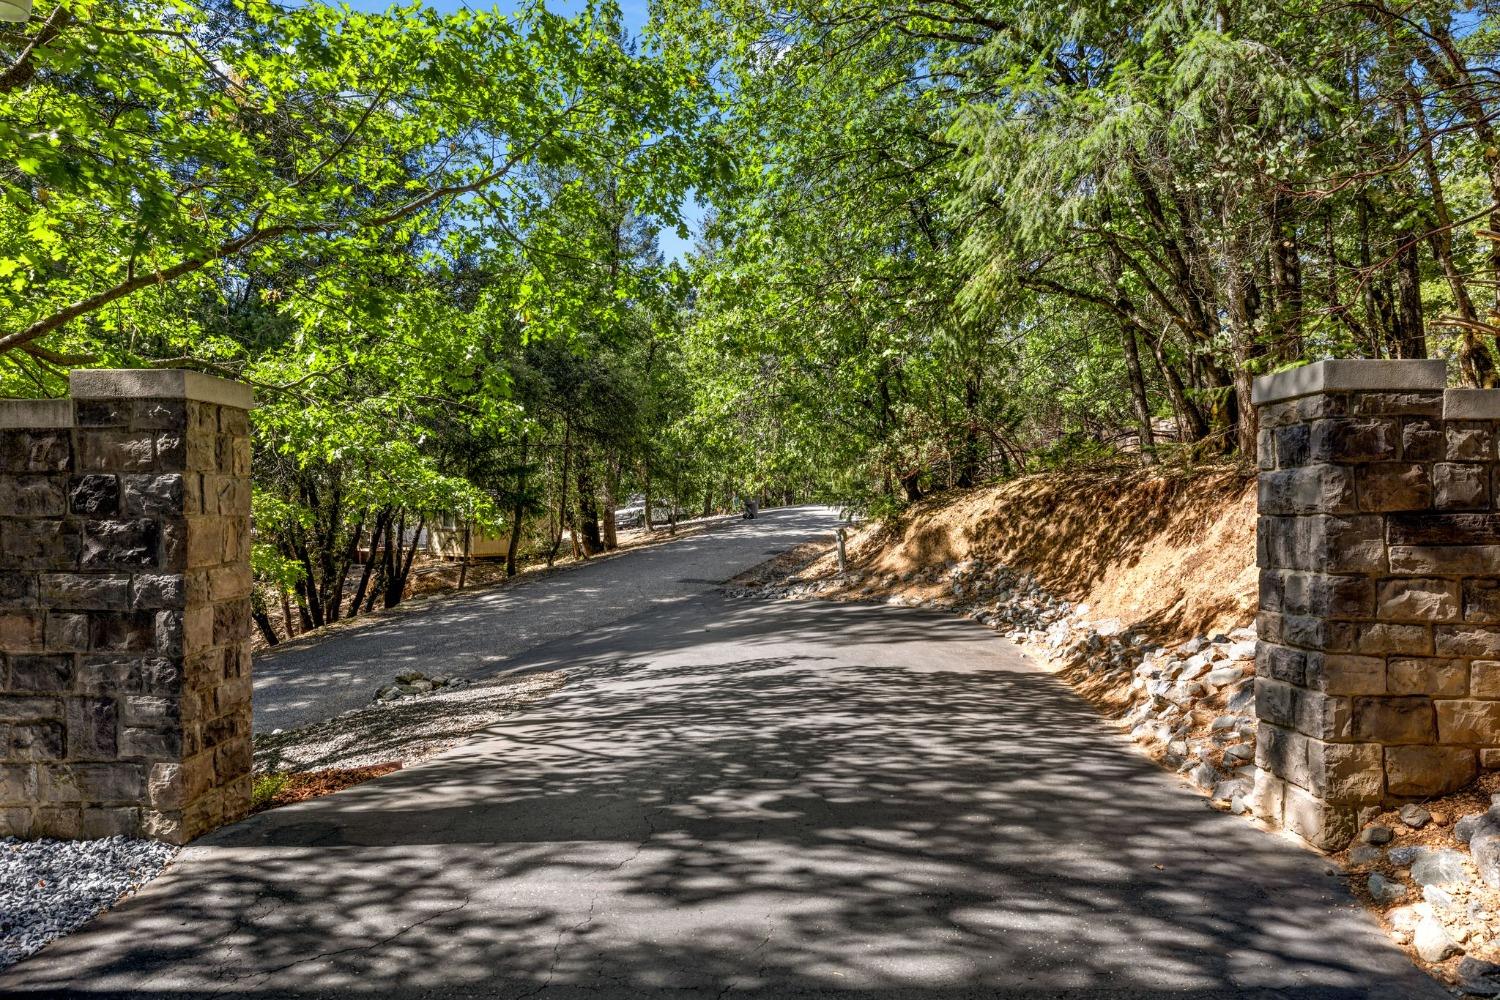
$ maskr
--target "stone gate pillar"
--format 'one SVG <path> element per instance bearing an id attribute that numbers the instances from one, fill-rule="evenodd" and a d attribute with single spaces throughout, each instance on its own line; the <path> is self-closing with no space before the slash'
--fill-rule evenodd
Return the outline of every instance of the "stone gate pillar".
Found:
<path id="1" fill-rule="evenodd" d="M 1256 696 L 1259 725 L 1254 810 L 1323 849 L 1341 849 L 1378 808 L 1451 791 L 1472 780 L 1478 767 L 1500 766 L 1500 490 L 1496 470 L 1500 391 L 1447 390 L 1444 361 L 1327 361 L 1256 380 L 1254 396 L 1260 415 L 1258 558 L 1260 578 Z"/>
<path id="2" fill-rule="evenodd" d="M 177 370 L 119 371 L 72 372 L 68 400 L 0 400 L 0 835 L 86 837 L 127 834 L 181 843 L 245 813 L 249 803 L 251 708 L 249 634 L 250 390 L 242 384 Z"/>

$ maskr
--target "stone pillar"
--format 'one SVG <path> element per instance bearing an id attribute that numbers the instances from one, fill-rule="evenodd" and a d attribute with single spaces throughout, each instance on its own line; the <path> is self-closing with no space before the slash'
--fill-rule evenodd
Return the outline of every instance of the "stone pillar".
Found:
<path id="1" fill-rule="evenodd" d="M 0 400 L 0 835 L 77 838 L 125 834 L 181 843 L 243 814 L 249 806 L 251 707 L 249 635 L 250 390 L 244 385 L 187 371 L 89 371 L 72 372 L 68 400 Z"/>
<path id="2" fill-rule="evenodd" d="M 1258 559 L 1260 579 L 1256 697 L 1259 721 L 1255 810 L 1322 849 L 1339 849 L 1379 808 L 1452 791 L 1472 780 L 1479 766 L 1500 767 L 1500 534 L 1497 432 L 1500 428 L 1500 391 L 1447 390 L 1444 361 L 1328 361 L 1256 380 L 1254 398 L 1260 413 Z"/>

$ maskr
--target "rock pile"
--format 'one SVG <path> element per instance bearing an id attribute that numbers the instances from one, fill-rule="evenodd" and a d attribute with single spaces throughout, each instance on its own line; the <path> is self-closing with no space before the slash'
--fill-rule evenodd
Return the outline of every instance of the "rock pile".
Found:
<path id="1" fill-rule="evenodd" d="M 382 686 L 376 693 L 372 700 L 377 703 L 390 702 L 427 695 L 446 689 L 465 686 L 470 682 L 462 678 L 451 678 L 443 675 L 429 676 L 417 671 L 412 671 L 399 675 L 392 684 Z"/>

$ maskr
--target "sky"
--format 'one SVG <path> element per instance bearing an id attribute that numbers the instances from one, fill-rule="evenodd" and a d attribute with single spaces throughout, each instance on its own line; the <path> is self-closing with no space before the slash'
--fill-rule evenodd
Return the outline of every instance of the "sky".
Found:
<path id="1" fill-rule="evenodd" d="M 517 5 L 506 0 L 426 0 L 425 5 L 442 12 L 452 12 L 467 6 L 476 10 L 486 10 L 496 7 L 503 11 L 515 10 Z M 626 28 L 633 33 L 639 33 L 644 27 L 649 15 L 649 0 L 618 0 Z M 682 240 L 673 230 L 662 230 L 659 235 L 659 243 L 664 256 L 669 260 L 680 260 L 692 247 L 692 240 Z M 391 6 L 391 0 L 344 0 L 352 8 L 361 11 L 380 12 Z M 691 198 L 683 211 L 691 229 L 695 229 L 702 217 L 703 209 Z M 562 14 L 573 14 L 582 8 L 582 3 L 563 0 L 556 2 L 548 1 L 548 8 Z"/>

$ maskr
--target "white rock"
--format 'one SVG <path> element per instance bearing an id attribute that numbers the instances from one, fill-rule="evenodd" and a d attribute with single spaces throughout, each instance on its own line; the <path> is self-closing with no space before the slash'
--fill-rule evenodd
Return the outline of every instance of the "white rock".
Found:
<path id="1" fill-rule="evenodd" d="M 1462 947 L 1452 939 L 1444 927 L 1435 917 L 1428 916 L 1419 921 L 1413 933 L 1413 944 L 1419 955 L 1426 961 L 1436 963 L 1463 952 Z"/>

